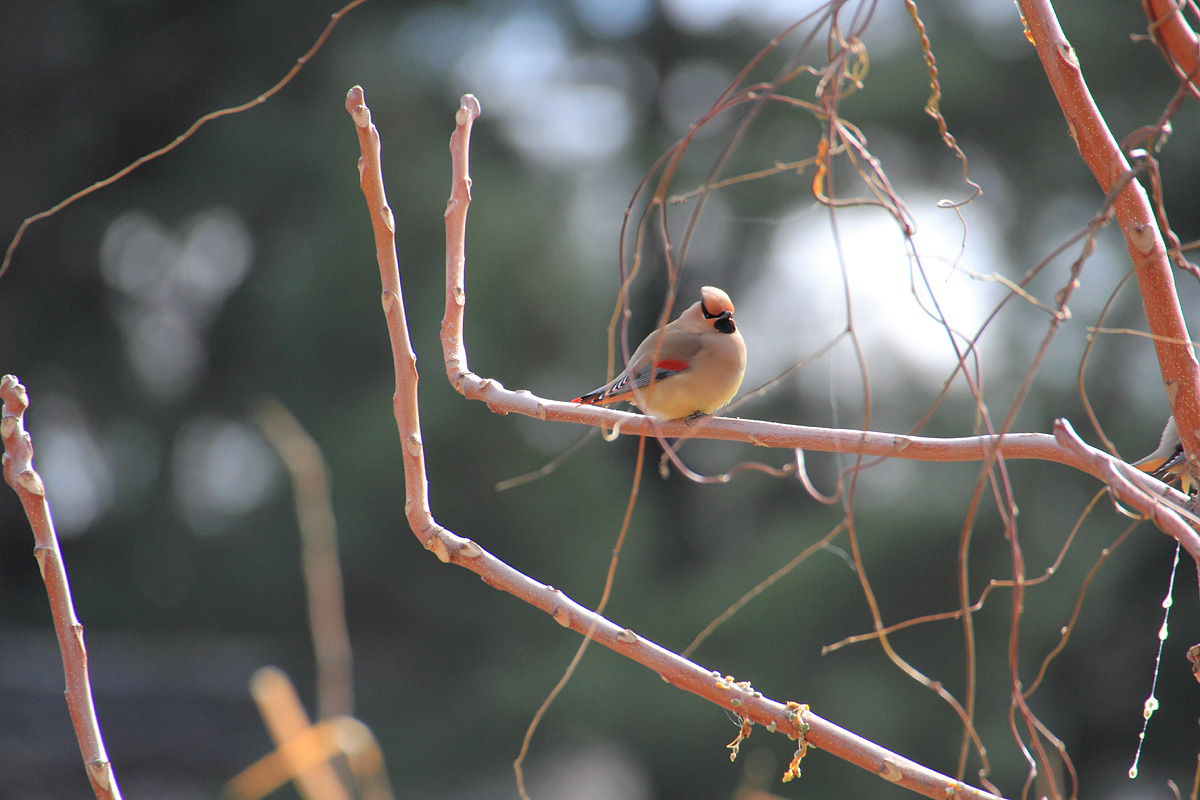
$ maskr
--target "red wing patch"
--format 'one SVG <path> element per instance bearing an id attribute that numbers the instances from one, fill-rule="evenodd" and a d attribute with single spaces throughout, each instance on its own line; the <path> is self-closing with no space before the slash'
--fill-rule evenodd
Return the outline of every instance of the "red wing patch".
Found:
<path id="1" fill-rule="evenodd" d="M 681 360 L 662 360 L 655 363 L 656 369 L 672 372 L 679 372 L 686 371 L 690 366 L 689 362 Z"/>

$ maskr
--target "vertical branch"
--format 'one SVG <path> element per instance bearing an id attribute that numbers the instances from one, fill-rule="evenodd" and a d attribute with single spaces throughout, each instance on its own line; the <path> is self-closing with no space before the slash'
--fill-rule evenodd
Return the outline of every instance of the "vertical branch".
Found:
<path id="1" fill-rule="evenodd" d="M 1166 393 L 1194 474 L 1200 454 L 1200 371 L 1178 299 L 1165 245 L 1146 192 L 1137 181 L 1129 179 L 1130 167 L 1087 88 L 1077 56 L 1058 23 L 1051 0 L 1018 0 L 1027 28 L 1081 155 L 1106 195 L 1119 188 L 1113 206 L 1133 264 L 1149 328 L 1153 338 Z"/>
<path id="2" fill-rule="evenodd" d="M 383 291 L 382 300 L 392 348 L 396 379 L 393 408 L 405 454 L 403 460 L 405 476 L 405 513 L 411 528 L 425 547 L 434 551 L 443 562 L 449 560 L 444 541 L 438 534 L 442 530 L 431 514 L 418 407 L 416 358 L 409 338 L 395 245 L 395 218 L 388 204 L 381 175 L 380 140 L 377 128 L 373 125 L 362 88 L 356 85 L 347 93 L 346 108 L 355 123 L 362 154 L 359 159 L 360 186 L 366 199 L 371 218 Z"/>
<path id="3" fill-rule="evenodd" d="M 463 323 L 465 308 L 465 233 L 467 214 L 471 198 L 471 180 L 469 170 L 469 145 L 473 122 L 481 113 L 480 103 L 472 94 L 462 96 L 460 107 L 456 114 L 456 128 L 450 139 L 453 178 L 450 198 L 445 211 L 446 241 L 446 308 L 441 328 L 441 339 L 448 378 L 455 390 L 464 394 L 464 385 L 468 370 L 467 360 L 463 339 Z"/>
<path id="4" fill-rule="evenodd" d="M 32 466 L 33 449 L 30 436 L 23 428 L 23 415 L 29 404 L 26 390 L 14 375 L 5 375 L 0 381 L 0 399 L 3 403 L 3 415 L 0 419 L 0 434 L 4 445 L 3 468 L 4 478 L 18 495 L 31 525 L 35 540 L 34 552 L 44 581 L 62 657 L 66 684 L 65 696 L 89 780 L 98 800 L 120 800 L 121 794 L 106 752 L 94 707 L 88 672 L 83 627 L 76 617 L 65 567 L 59 547 L 42 479 Z"/>
<path id="5" fill-rule="evenodd" d="M 302 559 L 317 672 L 317 718 L 324 719 L 352 715 L 354 705 L 351 648 L 344 607 L 343 581 L 338 559 L 336 519 L 333 512 L 327 467 L 318 445 L 283 404 L 274 398 L 266 398 L 258 404 L 254 417 L 261 431 L 279 455 L 291 477 L 297 521 L 300 533 Z"/>

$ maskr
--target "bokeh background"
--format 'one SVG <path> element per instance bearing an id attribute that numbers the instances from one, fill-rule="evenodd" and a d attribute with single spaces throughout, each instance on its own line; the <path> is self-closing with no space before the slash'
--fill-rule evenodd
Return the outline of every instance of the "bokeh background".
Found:
<path id="1" fill-rule="evenodd" d="M 538 467 L 571 445 L 580 429 L 494 415 L 454 394 L 443 378 L 437 334 L 443 295 L 443 212 L 449 189 L 448 140 L 460 94 L 474 92 L 485 110 L 473 138 L 466 343 L 473 371 L 551 398 L 570 398 L 602 381 L 624 211 L 645 172 L 706 110 L 757 51 L 815 4 L 726 0 L 486 0 L 446 3 L 373 1 L 353 11 L 290 85 L 259 108 L 209 124 L 178 150 L 30 228 L 0 286 L 0 372 L 17 374 L 32 394 L 28 417 L 87 639 L 97 707 L 117 776 L 128 798 L 206 798 L 271 747 L 246 688 L 251 673 L 267 663 L 287 670 L 312 708 L 314 669 L 287 477 L 247 416 L 260 395 L 280 397 L 320 443 L 332 472 L 359 716 L 377 735 L 400 797 L 472 799 L 516 797 L 510 765 L 527 724 L 579 643 L 546 617 L 424 553 L 404 523 L 401 456 L 391 412 L 392 375 L 370 229 L 355 170 L 358 148 L 343 96 L 361 83 L 380 130 L 420 383 L 432 505 L 439 522 L 586 604 L 596 603 L 633 475 L 635 443 L 594 441 L 550 477 L 503 493 L 494 484 Z M 1087 222 L 1103 200 L 1076 152 L 1011 0 L 921 3 L 941 72 L 944 111 L 985 194 L 959 216 L 937 204 L 971 194 L 922 106 L 930 90 L 915 31 L 901 3 L 880 3 L 865 38 L 871 69 L 841 112 L 862 130 L 919 226 L 916 242 L 933 291 L 953 324 L 972 332 L 1004 294 L 993 273 L 1014 281 Z M 203 113 L 249 100 L 272 85 L 312 43 L 338 5 L 318 0 L 180 3 L 86 0 L 7 0 L 0 8 L 0 226 L 6 242 L 23 219 L 170 141 Z M 810 193 L 809 175 L 776 175 L 713 193 L 687 252 L 682 303 L 708 282 L 730 291 L 751 353 L 747 390 L 816 352 L 845 326 L 844 265 L 870 380 L 872 429 L 906 431 L 926 412 L 954 363 L 945 332 L 919 310 L 902 236 L 882 211 L 847 209 L 832 222 Z M 1139 781 L 1127 779 L 1151 683 L 1173 543 L 1145 524 L 1096 573 L 1072 636 L 1032 703 L 1072 752 L 1086 797 L 1164 796 L 1168 778 L 1190 787 L 1197 748 L 1197 689 L 1182 653 L 1198 639 L 1195 570 L 1183 564 Z M 792 743 L 757 730 L 732 765 L 724 746 L 737 732 L 727 714 L 594 647 L 533 738 L 529 782 L 536 798 L 725 798 L 760 781 L 782 797 L 908 794 L 817 751 L 807 756 L 801 781 L 779 784 Z M 960 735 L 954 713 L 867 642 L 823 656 L 820 648 L 871 625 L 843 537 L 772 588 L 704 644 L 694 658 L 942 771 L 954 771 Z M 843 510 L 814 502 L 796 482 L 745 472 L 727 486 L 700 486 L 648 467 L 608 616 L 677 651 L 740 595 L 839 523 Z M 62 695 L 61 666 L 25 517 L 8 489 L 0 493 L 0 798 L 64 798 L 90 795 Z M 888 623 L 956 607 L 955 553 L 978 466 L 884 463 L 861 474 L 854 508 L 866 567 Z M 1156 120 L 1176 88 L 1135 0 L 1061 0 L 1057 12 L 1117 137 Z M 1093 442 L 1077 383 L 1087 329 L 1129 266 L 1118 232 L 1105 230 L 1015 428 L 1043 432 L 1061 415 Z M 1121 454 L 1132 458 L 1152 449 L 1168 409 L 1147 339 L 1101 335 L 1086 367 L 1087 394 Z M 862 426 L 867 404 L 854 352 L 845 341 L 735 413 L 799 424 Z M 1021 673 L 1027 685 L 1069 618 L 1085 575 L 1128 522 L 1104 501 L 1082 526 L 1055 577 L 1027 595 Z M 1098 484 L 1053 464 L 1010 463 L 1030 577 L 1050 566 Z M 997 784 L 1018 795 L 1026 766 L 1008 731 L 1008 594 L 997 591 L 979 616 L 980 721 Z M 1009 303 L 981 343 L 988 407 L 1002 416 L 1049 325 L 1045 313 L 1022 301 Z M 1170 217 L 1185 242 L 1199 237 L 1200 115 L 1186 103 L 1161 158 Z M 774 109 L 754 123 L 726 175 L 812 156 L 821 130 L 811 115 Z M 895 636 L 902 655 L 961 697 L 965 667 L 960 624 L 946 621 Z M 995 505 L 983 505 L 971 551 L 973 593 L 1012 570 Z M 700 186 L 740 119 L 736 111 L 700 132 L 673 185 L 679 194 Z M 635 295 L 634 339 L 645 334 L 663 296 L 662 258 L 651 241 Z M 683 456 L 694 469 L 716 473 L 746 459 L 788 460 L 744 445 L 690 443 Z M 924 430 L 931 435 L 970 435 L 976 411 L 959 386 Z M 1051 263 L 1030 288 L 1045 303 L 1064 282 L 1078 247 Z M 1138 296 L 1126 285 L 1105 325 L 1145 329 Z M 829 490 L 848 460 L 812 455 L 813 479 Z M 1197 281 L 1179 278 L 1186 313 L 1198 311 Z M 763 67 L 771 76 L 801 41 L 794 36 Z M 670 210 L 677 237 L 691 205 Z M 802 77 L 792 88 L 807 100 L 815 85 Z"/>

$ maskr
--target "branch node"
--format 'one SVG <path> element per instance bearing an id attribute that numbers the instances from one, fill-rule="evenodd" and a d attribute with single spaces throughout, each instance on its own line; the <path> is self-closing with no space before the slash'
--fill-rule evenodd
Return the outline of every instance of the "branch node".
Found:
<path id="1" fill-rule="evenodd" d="M 894 783 L 900 782 L 904 777 L 903 773 L 895 762 L 890 759 L 885 758 L 882 763 L 882 767 L 878 773 L 880 777 Z"/>
<path id="2" fill-rule="evenodd" d="M 1072 46 L 1069 42 L 1064 41 L 1057 44 L 1060 56 L 1075 69 L 1080 69 L 1080 62 L 1077 55 Z"/>
<path id="3" fill-rule="evenodd" d="M 624 643 L 637 643 L 639 637 L 631 629 L 625 628 L 616 635 L 616 639 Z"/>
<path id="4" fill-rule="evenodd" d="M 464 125 L 481 115 L 481 106 L 477 98 L 472 94 L 464 94 L 460 100 L 460 108 L 456 113 L 456 124 L 460 126 Z"/>
<path id="5" fill-rule="evenodd" d="M 382 219 L 389 232 L 394 234 L 395 230 L 395 222 L 394 215 L 389 205 L 384 205 L 379 212 Z"/>
<path id="6" fill-rule="evenodd" d="M 416 457 L 422 454 L 423 444 L 420 433 L 414 432 L 407 437 L 406 442 L 406 448 L 411 456 Z"/>
<path id="7" fill-rule="evenodd" d="M 15 478 L 20 487 L 37 497 L 45 497 L 45 490 L 42 480 L 36 471 L 30 468 L 23 471 Z"/>
<path id="8" fill-rule="evenodd" d="M 0 390 L 5 391 L 8 401 L 6 405 L 16 407 L 16 413 L 23 412 L 28 406 L 29 402 L 26 387 L 20 384 L 19 380 L 15 375 L 7 374 L 0 381 Z"/>
<path id="9" fill-rule="evenodd" d="M 424 540 L 423 544 L 426 549 L 430 551 L 443 563 L 450 563 L 451 557 L 447 543 L 442 536 L 443 531 L 440 527 Z"/>
<path id="10" fill-rule="evenodd" d="M 1128 233 L 1130 239 L 1139 252 L 1145 255 L 1149 254 L 1154 248 L 1156 239 L 1155 232 L 1151 227 L 1141 222 L 1135 222 L 1130 227 Z"/>
<path id="11" fill-rule="evenodd" d="M 367 128 L 371 123 L 371 115 L 369 110 L 365 104 L 364 92 L 361 86 L 356 85 L 347 92 L 346 108 L 356 125 L 361 128 Z"/>
<path id="12" fill-rule="evenodd" d="M 109 761 L 100 759 L 94 759 L 87 762 L 86 766 L 93 779 L 100 783 L 103 788 L 107 791 L 111 791 L 111 765 Z"/>

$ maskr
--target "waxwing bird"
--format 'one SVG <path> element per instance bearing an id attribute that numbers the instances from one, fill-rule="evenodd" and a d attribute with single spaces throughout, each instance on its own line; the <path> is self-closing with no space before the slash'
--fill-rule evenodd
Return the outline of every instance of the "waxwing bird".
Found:
<path id="1" fill-rule="evenodd" d="M 728 295 L 716 287 L 706 286 L 701 289 L 701 300 L 693 304 L 676 319 L 648 336 L 632 354 L 628 367 L 610 383 L 573 400 L 577 403 L 605 405 L 621 401 L 639 403 L 642 411 L 656 420 L 669 420 L 710 414 L 727 404 L 736 393 L 743 379 L 746 362 L 745 344 L 733 319 L 734 306 Z M 633 387 L 638 389 L 640 400 L 634 396 Z"/>
<path id="2" fill-rule="evenodd" d="M 1173 414 L 1166 423 L 1158 448 L 1152 453 L 1132 465 L 1167 483 L 1171 483 L 1179 479 L 1183 492 L 1190 495 L 1194 487 Z"/>

